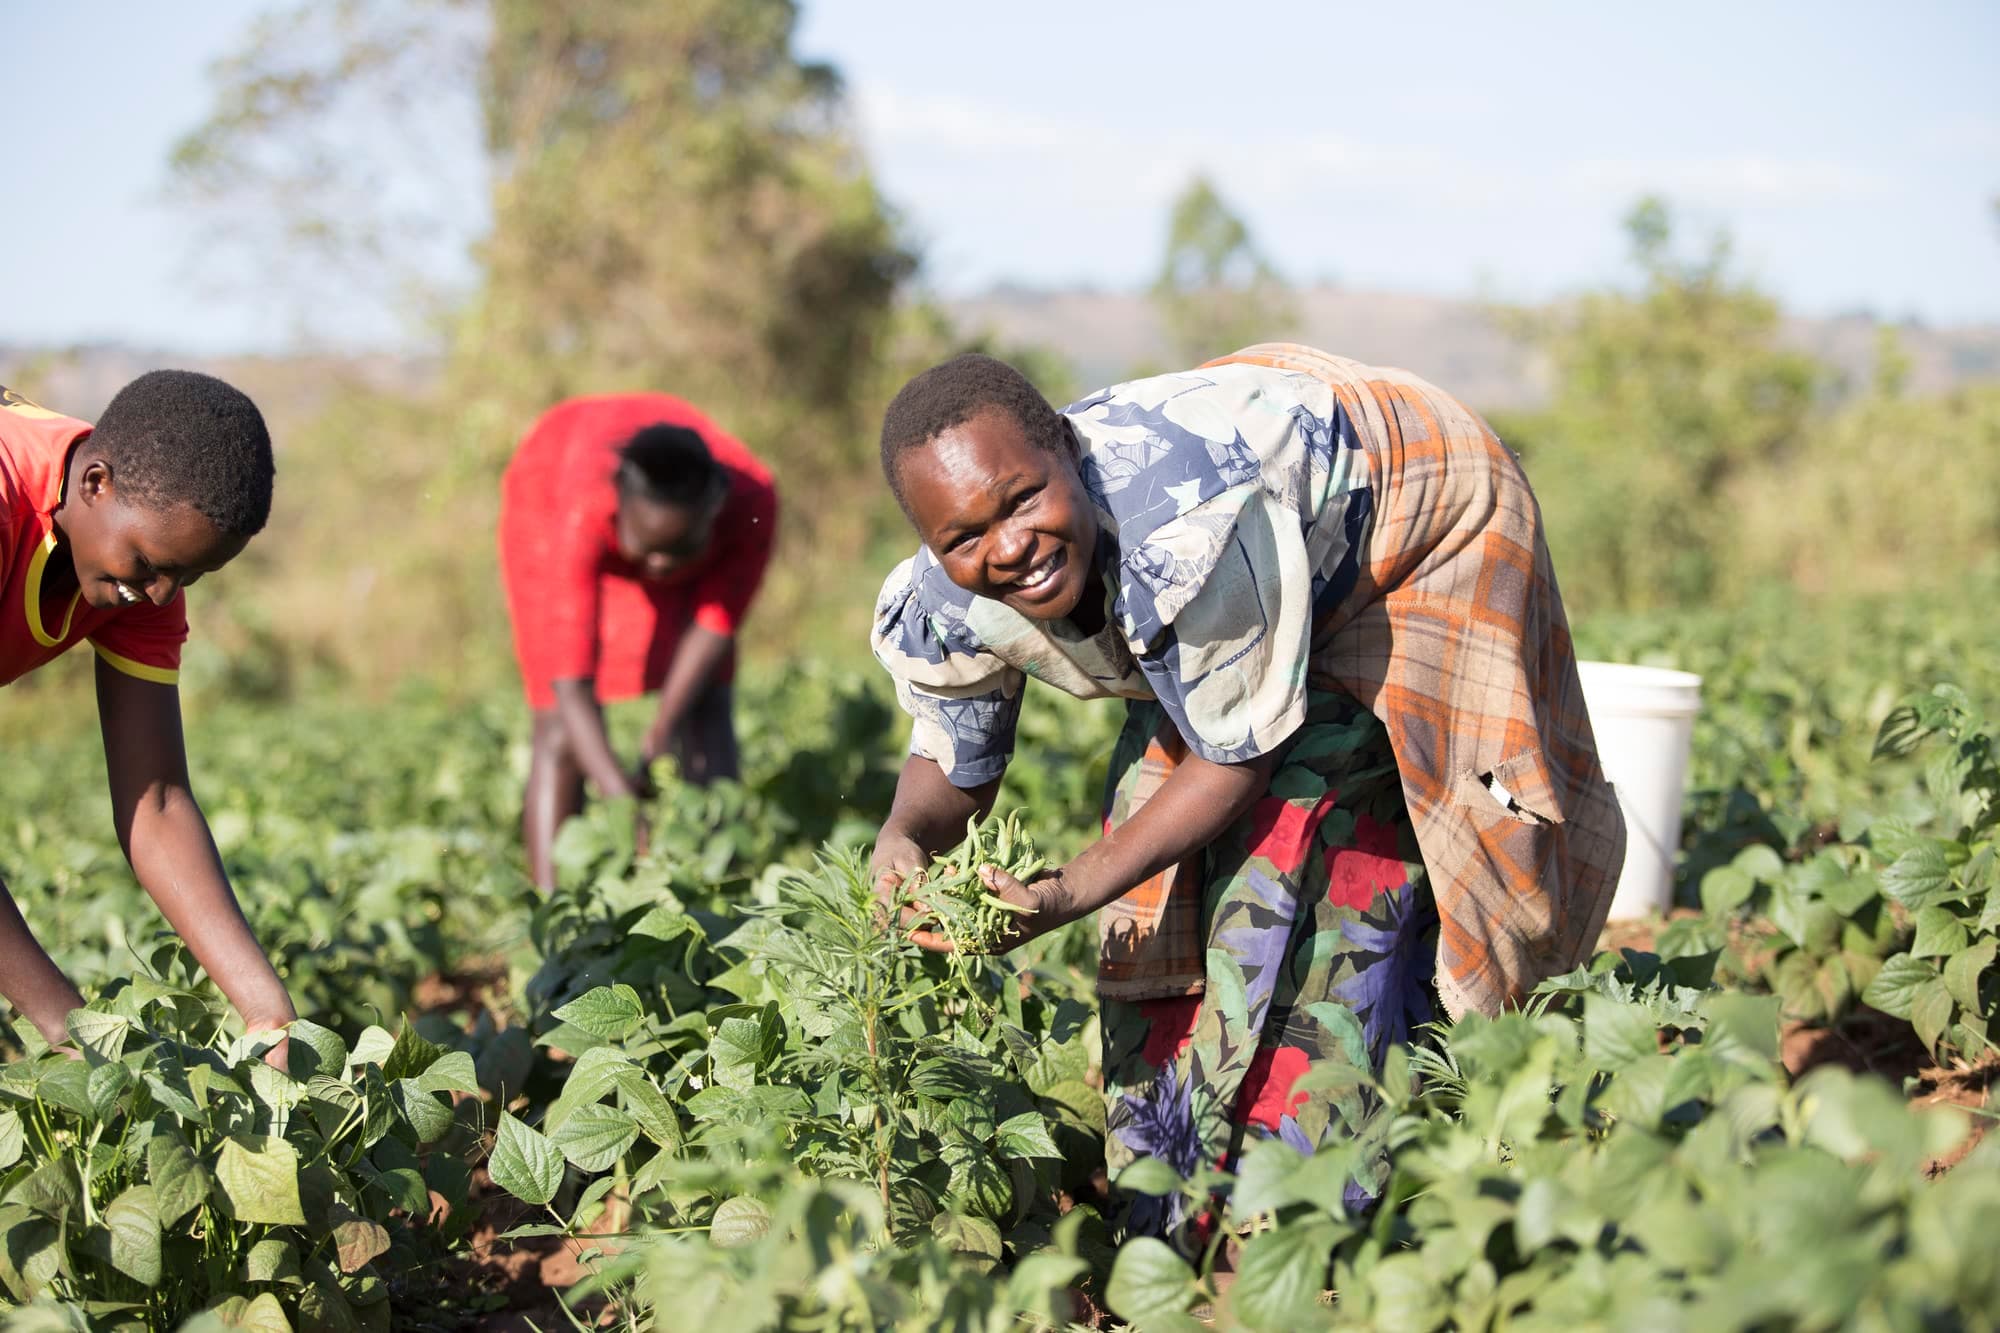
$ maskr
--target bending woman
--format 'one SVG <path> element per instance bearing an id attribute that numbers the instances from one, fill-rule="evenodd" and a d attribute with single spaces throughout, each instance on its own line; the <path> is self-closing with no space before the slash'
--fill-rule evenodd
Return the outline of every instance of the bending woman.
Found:
<path id="1" fill-rule="evenodd" d="M 1495 1013 L 1588 954 L 1602 925 L 1623 853 L 1624 826 L 1598 760 L 1537 508 L 1517 461 L 1475 414 L 1416 376 L 1276 344 L 1095 393 L 1058 413 L 1009 365 L 965 355 L 914 378 L 889 406 L 882 435 L 883 470 L 924 546 L 887 578 L 876 611 L 872 645 L 914 721 L 911 751 L 875 852 L 874 873 L 885 891 L 960 836 L 968 815 L 989 809 L 1008 758 L 1028 676 L 1081 698 L 1124 699 L 1127 719 L 1112 760 L 1101 841 L 1027 885 L 989 870 L 993 891 L 1034 909 L 1015 942 L 1097 911 L 1110 1166 L 1153 1154 L 1184 1172 L 1236 1158 L 1243 1134 L 1275 1134 L 1309 1152 L 1361 1111 L 1355 1096 L 1291 1092 L 1310 1060 L 1379 1065 L 1387 1047 L 1436 1014 Z M 1137 1200 L 1127 1229 L 1166 1235 L 1181 1222 L 1176 1201 Z"/>
<path id="2" fill-rule="evenodd" d="M 673 752 L 689 780 L 737 775 L 732 693 L 735 634 L 759 587 L 776 537 L 777 501 L 770 474 L 759 460 L 690 404 L 665 394 L 643 393 L 569 399 L 545 413 L 525 437 L 504 475 L 499 530 L 500 554 L 516 653 L 533 718 L 532 751 L 522 825 L 530 873 L 543 891 L 554 887 L 553 843 L 561 824 L 582 808 L 586 778 L 606 797 L 643 794 L 651 760 Z M 626 769 L 612 750 L 599 705 L 655 690 L 661 695 L 635 767 Z"/>

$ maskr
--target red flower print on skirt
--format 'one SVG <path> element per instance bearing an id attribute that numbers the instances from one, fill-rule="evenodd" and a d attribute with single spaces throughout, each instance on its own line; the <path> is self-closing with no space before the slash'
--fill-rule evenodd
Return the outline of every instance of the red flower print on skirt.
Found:
<path id="1" fill-rule="evenodd" d="M 1260 1126 L 1276 1133 L 1283 1117 L 1294 1112 L 1306 1102 L 1308 1093 L 1292 1093 L 1292 1085 L 1308 1068 L 1311 1059 L 1304 1049 L 1289 1047 L 1260 1047 L 1245 1074 L 1237 1101 L 1235 1119 L 1237 1123 Z"/>
<path id="2" fill-rule="evenodd" d="M 1368 909 L 1379 892 L 1401 888 L 1408 880 L 1407 866 L 1398 854 L 1397 830 L 1363 813 L 1356 816 L 1353 848 L 1331 848 L 1328 854 L 1331 866 L 1328 896 L 1336 905 L 1357 909 Z"/>
<path id="3" fill-rule="evenodd" d="M 1195 995 L 1140 1002 L 1135 1007 L 1149 1024 L 1141 1058 L 1154 1069 L 1162 1069 L 1172 1064 L 1191 1040 L 1199 1017 L 1201 995 Z"/>
<path id="4" fill-rule="evenodd" d="M 1257 802 L 1250 815 L 1252 825 L 1247 849 L 1252 855 L 1268 859 L 1279 874 L 1294 873 L 1305 861 L 1320 822 L 1337 801 L 1337 792 L 1330 791 L 1308 808 L 1279 797 L 1265 797 Z"/>

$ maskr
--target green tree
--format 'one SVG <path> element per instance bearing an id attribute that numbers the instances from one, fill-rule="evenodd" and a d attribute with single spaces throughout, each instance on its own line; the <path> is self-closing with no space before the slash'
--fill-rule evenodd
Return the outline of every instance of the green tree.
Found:
<path id="1" fill-rule="evenodd" d="M 337 612 L 289 629 L 333 645 L 356 637 L 396 645 L 501 641 L 489 550 L 499 470 L 534 413 L 572 394 L 655 387 L 691 398 L 773 463 L 787 500 L 784 541 L 811 544 L 832 568 L 866 539 L 876 490 L 871 439 L 898 317 L 893 297 L 915 263 L 853 142 L 837 74 L 793 52 L 794 0 L 583 0 L 557 7 L 512 0 L 342 0 L 282 11 L 261 23 L 240 55 L 220 65 L 214 112 L 175 155 L 182 190 L 228 225 L 270 217 L 278 251 L 368 273 L 370 255 L 393 267 L 415 255 L 409 233 L 437 229 L 442 213 L 371 196 L 366 184 L 390 177 L 402 116 L 452 102 L 478 111 L 467 145 L 490 195 L 469 281 L 440 321 L 442 352 L 435 381 L 414 397 L 366 393 L 334 405 L 288 456 L 288 494 L 309 499 L 287 557 L 309 588 L 293 607 L 352 605 L 357 568 L 372 591 L 365 630 Z M 436 521 L 415 526 L 367 498 L 385 491 L 426 497 Z M 767 622 L 786 622 L 784 594 L 767 598 Z M 804 605 L 813 591 L 800 579 L 790 600 Z"/>
<path id="2" fill-rule="evenodd" d="M 1260 252 L 1246 224 L 1226 203 L 1206 177 L 1197 175 L 1177 198 L 1170 213 L 1165 253 L 1151 292 L 1177 364 L 1195 364 L 1251 343 L 1282 337 L 1296 323 L 1297 313 L 1284 280 Z"/>
<path id="3" fill-rule="evenodd" d="M 1734 273 L 1729 238 L 1717 235 L 1704 253 L 1687 260 L 1675 254 L 1671 216 L 1664 202 L 1648 197 L 1634 208 L 1625 221 L 1642 282 L 1638 292 L 1599 291 L 1545 311 L 1516 316 L 1554 373 L 1554 400 L 1541 417 L 1517 421 L 1508 438 L 1521 449 L 1544 508 L 1566 588 L 1573 600 L 1592 608 L 1651 606 L 1699 601 L 1733 590 L 1734 490 L 1752 473 L 1796 448 L 1812 405 L 1818 373 L 1813 361 L 1778 344 L 1779 310 L 1769 298 Z"/>

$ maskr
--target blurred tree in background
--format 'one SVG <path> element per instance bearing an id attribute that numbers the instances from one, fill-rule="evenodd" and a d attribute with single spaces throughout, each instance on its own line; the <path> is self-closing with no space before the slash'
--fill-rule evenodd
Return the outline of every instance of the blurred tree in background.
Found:
<path id="1" fill-rule="evenodd" d="M 184 191 L 225 219 L 270 216 L 295 249 L 353 264 L 392 249 L 398 219 L 365 207 L 366 160 L 338 151 L 368 114 L 394 125 L 399 107 L 454 96 L 453 80 L 471 80 L 482 114 L 491 228 L 476 250 L 473 280 L 444 325 L 442 372 L 425 393 L 397 398 L 366 390 L 335 404 L 289 453 L 283 497 L 313 540 L 291 544 L 296 596 L 286 628 L 337 658 L 356 634 L 375 642 L 389 672 L 415 667 L 440 638 L 505 654 L 491 559 L 498 473 L 529 421 L 552 402 L 574 394 L 656 387 L 690 398 L 775 464 L 788 542 L 852 558 L 873 535 L 874 447 L 874 418 L 898 371 L 946 350 L 947 332 L 899 314 L 894 297 L 915 263 L 852 142 L 837 74 L 793 54 L 793 0 L 679 0 L 670 6 L 594 0 L 553 7 L 512 0 L 431 0 L 409 7 L 382 0 L 345 0 L 329 8 L 302 6 L 261 22 L 244 53 L 217 69 L 216 112 L 183 142 L 174 164 Z M 386 492 L 422 499 L 423 522 L 366 500 Z M 777 580 L 778 611 L 811 597 L 805 580 Z"/>
<path id="2" fill-rule="evenodd" d="M 1942 396 L 1915 400 L 1906 394 L 1910 360 L 1890 328 L 1878 335 L 1875 370 L 1864 391 L 1836 405 L 1826 402 L 1826 370 L 1782 342 L 1776 303 L 1734 271 L 1728 239 L 1720 236 L 1695 260 L 1676 257 L 1669 211 L 1658 199 L 1644 199 L 1625 220 L 1642 283 L 1636 293 L 1605 289 L 1538 311 L 1512 311 L 1512 324 L 1534 341 L 1553 375 L 1550 407 L 1497 420 L 1503 439 L 1520 451 L 1542 506 L 1565 594 L 1574 614 L 1738 602 L 1772 583 L 1816 597 L 1882 594 L 1953 583 L 1971 567 L 2000 562 L 2000 385 L 1974 383 Z"/>
<path id="3" fill-rule="evenodd" d="M 1689 261 L 1675 256 L 1669 212 L 1662 201 L 1649 197 L 1634 207 L 1625 224 L 1643 283 L 1639 292 L 1598 291 L 1545 311 L 1517 313 L 1517 324 L 1534 340 L 1554 371 L 1555 392 L 1548 411 L 1509 430 L 1510 443 L 1522 451 L 1546 512 L 1566 590 L 1585 606 L 1635 608 L 1696 602 L 1712 597 L 1731 581 L 1724 560 L 1736 518 L 1725 496 L 1749 469 L 1796 449 L 1814 399 L 1816 368 L 1807 357 L 1779 346 L 1776 304 L 1732 272 L 1729 241 L 1717 236 L 1704 254 Z"/>
<path id="4" fill-rule="evenodd" d="M 1171 347 L 1175 368 L 1195 365 L 1252 343 L 1284 338 L 1297 322 L 1297 312 L 1284 280 L 1258 249 L 1246 224 L 1228 205 L 1205 176 L 1196 176 L 1176 199 L 1170 211 L 1164 258 L 1150 292 Z"/>

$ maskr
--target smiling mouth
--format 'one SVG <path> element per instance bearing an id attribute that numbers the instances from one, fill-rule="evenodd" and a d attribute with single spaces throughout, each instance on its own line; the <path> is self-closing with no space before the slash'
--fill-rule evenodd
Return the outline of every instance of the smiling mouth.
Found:
<path id="1" fill-rule="evenodd" d="M 1048 589 L 1066 564 L 1066 553 L 1059 547 L 1049 558 L 1012 583 L 1011 590 L 1015 595 L 1037 596 Z"/>
<path id="2" fill-rule="evenodd" d="M 119 604 L 130 605 L 137 604 L 144 600 L 140 594 L 121 582 L 115 585 Z"/>

